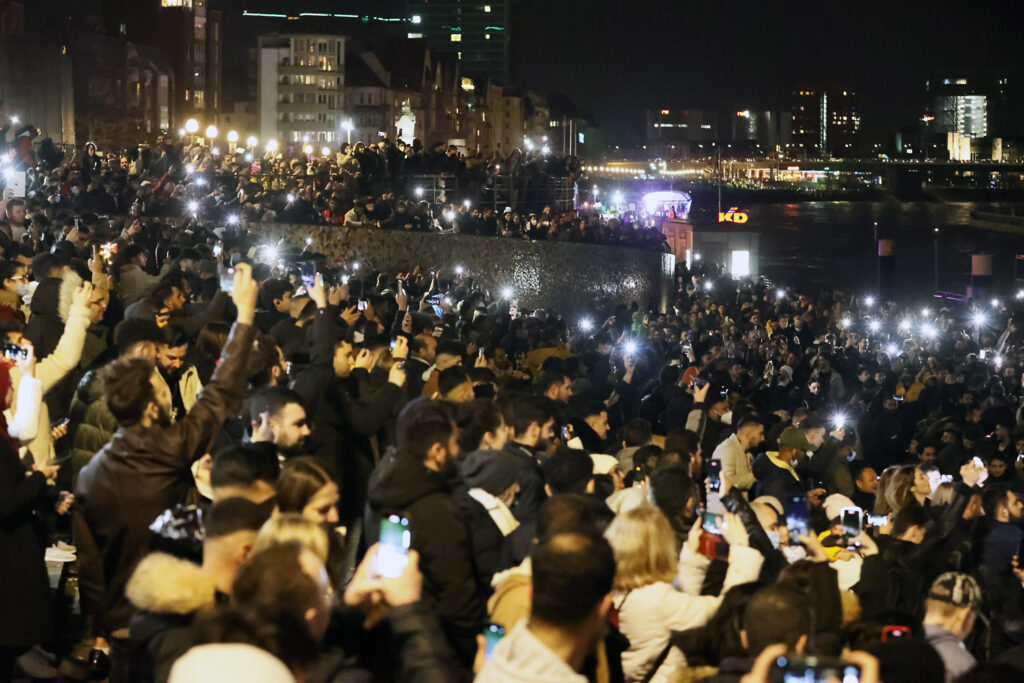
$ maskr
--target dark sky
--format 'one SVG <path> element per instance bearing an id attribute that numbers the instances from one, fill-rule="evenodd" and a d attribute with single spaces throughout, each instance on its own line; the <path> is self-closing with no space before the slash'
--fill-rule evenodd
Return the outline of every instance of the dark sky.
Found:
<path id="1" fill-rule="evenodd" d="M 1024 51 L 1021 44 L 1021 2 L 974 0 L 803 1 L 689 0 L 513 0 L 513 72 L 519 85 L 543 92 L 565 92 L 608 132 L 608 138 L 636 143 L 642 133 L 643 110 L 648 107 L 682 106 L 729 109 L 785 107 L 790 88 L 801 82 L 839 82 L 852 84 L 861 93 L 861 111 L 867 134 L 877 136 L 906 124 L 924 112 L 924 80 L 932 74 L 959 71 L 1024 75 Z M 334 11 L 364 8 L 367 2 L 338 0 L 213 0 L 230 14 L 232 10 L 281 7 L 289 9 L 328 7 Z M 401 0 L 378 0 L 370 6 L 401 13 Z"/>

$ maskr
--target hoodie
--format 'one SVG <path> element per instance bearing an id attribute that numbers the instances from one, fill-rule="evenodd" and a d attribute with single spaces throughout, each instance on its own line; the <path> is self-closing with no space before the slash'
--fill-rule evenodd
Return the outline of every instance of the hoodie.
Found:
<path id="1" fill-rule="evenodd" d="M 483 600 L 476 582 L 474 565 L 467 530 L 461 516 L 452 486 L 443 474 L 430 470 L 416 457 L 393 450 L 384 456 L 370 477 L 366 521 L 367 541 L 371 543 L 378 541 L 381 518 L 396 513 L 408 519 L 412 546 L 420 555 L 419 567 L 424 577 L 424 598 L 435 605 L 447 638 L 464 664 L 471 665 L 476 649 L 476 637 L 483 629 L 485 616 Z"/>
<path id="2" fill-rule="evenodd" d="M 491 661 L 487 662 L 476 679 L 476 683 L 586 683 L 587 679 L 575 671 L 563 660 L 558 657 L 530 632 L 524 619 L 496 645 Z"/>

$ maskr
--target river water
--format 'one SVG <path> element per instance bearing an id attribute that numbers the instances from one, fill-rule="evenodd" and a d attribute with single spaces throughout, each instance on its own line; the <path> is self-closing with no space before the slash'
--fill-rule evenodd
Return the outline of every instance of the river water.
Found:
<path id="1" fill-rule="evenodd" d="M 1017 291 L 1014 276 L 1014 255 L 1024 252 L 1024 238 L 974 229 L 968 226 L 970 211 L 991 211 L 1000 208 L 998 204 L 923 202 L 891 201 L 816 202 L 741 206 L 749 214 L 749 222 L 741 228 L 760 234 L 760 273 L 780 283 L 790 283 L 801 288 L 837 287 L 852 291 L 873 292 L 876 288 L 877 270 L 874 225 L 877 221 L 879 238 L 894 240 L 893 285 L 891 295 L 898 299 L 931 296 L 935 290 L 935 245 L 938 241 L 938 290 L 966 293 L 970 278 L 972 253 L 988 253 L 993 255 L 993 278 L 986 289 L 1002 296 Z M 698 212 L 690 212 L 697 230 L 704 222 Z"/>

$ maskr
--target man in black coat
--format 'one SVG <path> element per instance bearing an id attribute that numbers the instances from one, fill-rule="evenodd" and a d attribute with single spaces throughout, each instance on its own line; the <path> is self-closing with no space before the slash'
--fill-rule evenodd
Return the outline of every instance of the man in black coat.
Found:
<path id="1" fill-rule="evenodd" d="M 446 635 L 464 665 L 471 666 L 476 650 L 476 638 L 484 626 L 485 605 L 476 583 L 474 566 L 467 530 L 461 518 L 452 483 L 455 478 L 454 465 L 459 452 L 457 427 L 453 407 L 445 402 L 417 399 L 406 406 L 399 417 L 396 449 L 386 455 L 374 471 L 370 480 L 365 532 L 369 545 L 378 540 L 381 519 L 393 514 L 407 518 L 412 548 L 420 554 L 419 567 L 424 577 L 424 598 L 435 604 Z"/>

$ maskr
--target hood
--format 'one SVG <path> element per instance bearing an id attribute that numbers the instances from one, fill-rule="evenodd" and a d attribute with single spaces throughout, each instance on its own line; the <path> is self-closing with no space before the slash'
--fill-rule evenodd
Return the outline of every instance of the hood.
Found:
<path id="1" fill-rule="evenodd" d="M 751 469 L 753 474 L 756 479 L 762 479 L 771 476 L 775 470 L 779 469 L 769 458 L 766 452 L 756 456 L 751 463 Z M 771 453 L 777 457 L 777 451 Z"/>
<path id="2" fill-rule="evenodd" d="M 60 283 L 57 309 L 61 320 L 66 322 L 72 302 L 72 293 L 83 283 L 83 279 L 76 273 L 69 270 L 62 278 Z"/>
<path id="3" fill-rule="evenodd" d="M 374 470 L 369 481 L 368 499 L 372 506 L 378 510 L 397 511 L 404 509 L 416 501 L 432 493 L 446 493 L 451 492 L 442 476 L 428 469 L 414 458 L 392 450 L 385 456 Z"/>
<path id="4" fill-rule="evenodd" d="M 477 680 L 487 683 L 494 681 L 544 683 L 568 683 L 585 682 L 587 679 L 573 671 L 566 662 L 560 659 L 527 629 L 526 620 L 522 620 L 496 646 L 492 660 L 486 664 Z"/>
<path id="5" fill-rule="evenodd" d="M 33 315 L 46 314 L 52 314 L 57 312 L 60 298 L 60 289 L 63 281 L 59 278 L 47 278 L 40 281 L 33 294 L 30 305 L 30 310 Z"/>
<path id="6" fill-rule="evenodd" d="M 150 553 L 140 562 L 127 584 L 125 595 L 136 608 L 152 612 L 182 614 L 189 614 L 215 603 L 216 586 L 212 578 L 197 564 L 163 553 Z"/>

